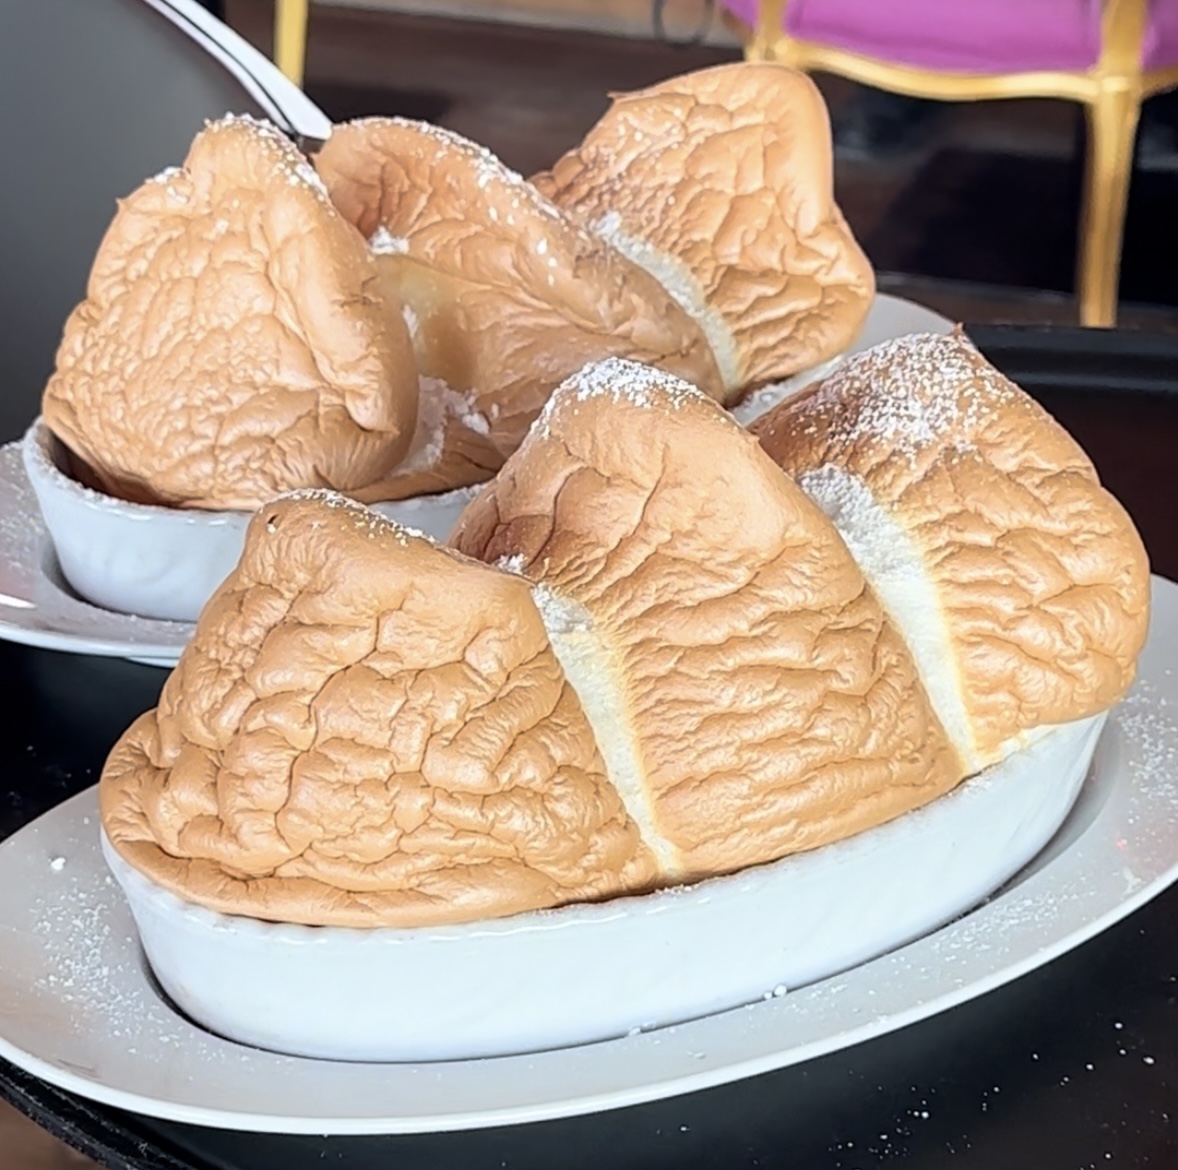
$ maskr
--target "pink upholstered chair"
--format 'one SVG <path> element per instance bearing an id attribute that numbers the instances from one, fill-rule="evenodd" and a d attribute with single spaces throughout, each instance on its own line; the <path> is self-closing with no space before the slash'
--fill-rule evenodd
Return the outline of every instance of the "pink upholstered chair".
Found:
<path id="1" fill-rule="evenodd" d="M 725 7 L 749 28 L 746 53 L 750 59 L 776 60 L 802 70 L 830 72 L 880 88 L 919 97 L 956 100 L 1043 96 L 1074 100 L 1086 106 L 1089 137 L 1077 270 L 1080 319 L 1086 325 L 1114 325 L 1124 220 L 1140 104 L 1144 97 L 1178 85 L 1178 0 L 721 0 Z"/>

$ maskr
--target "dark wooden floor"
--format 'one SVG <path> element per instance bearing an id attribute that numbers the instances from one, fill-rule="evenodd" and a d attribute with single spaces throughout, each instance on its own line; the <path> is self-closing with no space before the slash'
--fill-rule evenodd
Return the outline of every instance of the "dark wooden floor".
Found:
<path id="1" fill-rule="evenodd" d="M 57 1141 L 4 1102 L 0 1100 L 0 1170 L 88 1170 L 94 1170 L 94 1163 Z"/>
<path id="2" fill-rule="evenodd" d="M 923 149 L 897 162 L 837 162 L 836 191 L 849 221 L 867 249 L 913 265 L 881 271 L 881 287 L 932 306 L 954 318 L 973 321 L 1075 322 L 1075 305 L 1068 292 L 1074 243 L 1077 190 L 1078 109 L 1065 103 L 1039 100 L 949 106 Z M 307 92 L 337 121 L 366 114 L 393 113 L 439 122 L 489 147 L 524 175 L 543 168 L 577 140 L 607 106 L 609 92 L 634 89 L 687 70 L 738 58 L 737 48 L 679 47 L 661 43 L 312 5 L 307 66 Z M 226 18 L 240 33 L 270 52 L 273 0 L 225 0 Z M 1178 310 L 1173 306 L 1125 303 L 1121 324 L 1154 330 L 1178 331 Z M 818 78 L 836 118 L 855 88 L 837 79 Z M 1147 237 L 1138 260 L 1152 264 L 1155 250 Z M 1023 223 L 1023 235 L 1005 230 L 1009 222 Z M 1046 270 L 1055 287 L 1035 278 Z M 1041 189 L 1040 207 L 1027 208 Z M 1045 265 L 1041 249 L 1055 249 Z M 1173 288 L 1167 271 L 1159 277 Z"/>

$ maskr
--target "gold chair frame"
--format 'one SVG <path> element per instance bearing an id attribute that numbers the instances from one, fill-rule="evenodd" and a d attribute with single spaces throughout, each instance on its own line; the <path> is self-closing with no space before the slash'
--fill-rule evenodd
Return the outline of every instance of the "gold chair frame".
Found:
<path id="1" fill-rule="evenodd" d="M 1086 110 L 1088 142 L 1078 248 L 1077 281 L 1080 321 L 1087 326 L 1115 325 L 1122 242 L 1140 103 L 1147 97 L 1178 85 L 1178 66 L 1148 71 L 1141 69 L 1141 53 L 1147 26 L 1149 0 L 1103 0 L 1100 56 L 1094 66 L 1084 71 L 1043 71 L 1006 74 L 981 74 L 935 71 L 894 63 L 823 44 L 796 39 L 783 31 L 787 0 L 762 0 L 757 26 L 745 47 L 748 59 L 777 61 L 805 72 L 826 71 L 871 86 L 911 96 L 951 101 L 970 101 L 1018 97 L 1050 97 L 1080 102 Z"/>
<path id="2" fill-rule="evenodd" d="M 301 87 L 304 79 L 306 45 L 309 14 L 309 0 L 275 0 L 274 45 L 274 56 L 276 65 L 290 80 Z"/>

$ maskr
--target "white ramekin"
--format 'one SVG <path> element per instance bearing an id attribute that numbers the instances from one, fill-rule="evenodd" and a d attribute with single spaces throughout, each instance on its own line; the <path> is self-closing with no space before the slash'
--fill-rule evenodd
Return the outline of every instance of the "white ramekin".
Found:
<path id="1" fill-rule="evenodd" d="M 22 460 L 65 580 L 83 599 L 108 610 L 164 620 L 194 621 L 208 598 L 238 562 L 251 513 L 244 511 L 206 511 L 133 504 L 85 487 L 63 471 L 62 446 L 39 417 L 24 435 L 21 447 Z M 445 541 L 474 490 L 464 489 L 442 495 L 374 505 L 374 510 Z"/>
<path id="2" fill-rule="evenodd" d="M 979 903 L 1027 864 L 1056 833 L 1081 789 L 1105 716 L 1056 727 L 1030 746 L 926 807 L 841 843 L 689 887 L 454 927 L 362 930 L 277 924 L 215 913 L 183 901 L 134 870 L 102 839 L 108 864 L 127 896 L 151 969 L 175 1004 L 203 1027 L 238 1042 L 289 1054 L 357 1061 L 424 1061 L 515 1054 L 587 1043 L 734 1008 L 837 973 L 929 932 Z"/>

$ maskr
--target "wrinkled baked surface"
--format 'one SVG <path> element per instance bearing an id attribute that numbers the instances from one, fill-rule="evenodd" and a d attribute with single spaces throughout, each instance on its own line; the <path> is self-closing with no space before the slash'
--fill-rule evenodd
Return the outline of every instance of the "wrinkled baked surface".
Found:
<path id="1" fill-rule="evenodd" d="M 592 720 L 587 690 L 605 686 L 620 697 L 617 717 L 595 727 L 608 765 L 612 755 L 603 738 L 626 736 L 640 775 L 632 799 L 647 806 L 648 833 L 663 838 L 662 869 L 680 877 L 726 871 L 846 837 L 929 801 L 954 785 L 963 774 L 929 706 L 909 655 L 827 519 L 721 408 L 684 383 L 633 363 L 609 360 L 566 381 L 523 444 L 465 512 L 453 538 L 458 548 L 489 562 L 506 564 L 536 582 L 550 631 L 564 622 L 570 640 L 591 629 L 597 665 L 609 678 L 572 679 Z"/>
<path id="2" fill-rule="evenodd" d="M 635 93 L 620 95 L 580 144 L 532 182 L 560 206 L 579 213 L 587 223 L 657 275 L 706 325 L 726 379 L 729 402 L 752 385 L 778 380 L 821 363 L 846 348 L 859 332 L 874 294 L 874 274 L 834 201 L 829 120 L 821 94 L 807 77 L 774 63 L 734 63 L 684 75 Z"/>
<path id="3" fill-rule="evenodd" d="M 488 151 L 451 132 L 422 123 L 392 118 L 368 118 L 337 127 L 314 161 L 338 208 L 371 242 L 387 288 L 405 305 L 424 382 L 422 417 L 435 420 L 418 437 L 405 462 L 380 490 L 386 499 L 485 481 L 516 447 L 556 384 L 589 361 L 617 353 L 661 366 L 693 379 L 719 397 L 723 388 L 704 334 L 651 276 L 569 218 Z"/>
<path id="4" fill-rule="evenodd" d="M 69 317 L 42 409 L 49 427 L 88 465 L 101 489 L 127 500 L 209 508 L 250 508 L 290 488 L 322 486 L 350 490 L 382 476 L 405 455 L 415 425 L 417 376 L 406 326 L 375 297 L 376 269 L 365 242 L 332 206 L 309 163 L 274 127 L 248 118 L 226 118 L 196 136 L 184 165 L 148 181 L 122 201 L 93 262 L 86 298 Z"/>
<path id="5" fill-rule="evenodd" d="M 1088 458 L 1064 429 L 1027 395 L 992 367 L 960 331 L 948 336 L 915 335 L 886 343 L 847 360 L 830 378 L 760 418 L 752 428 L 767 452 L 791 475 L 818 486 L 838 468 L 854 477 L 910 538 L 936 591 L 980 755 L 985 757 L 1022 730 L 1081 718 L 1109 707 L 1127 691 L 1147 632 L 1149 604 L 1148 560 L 1140 538 L 1124 509 L 1101 485 Z"/>
<path id="6" fill-rule="evenodd" d="M 654 870 L 617 795 L 605 781 L 593 736 L 555 658 L 524 581 L 453 554 L 336 496 L 302 492 L 267 505 L 253 518 L 240 564 L 207 606 L 155 710 L 141 717 L 114 747 L 101 777 L 100 800 L 104 827 L 115 849 L 142 873 L 188 900 L 222 912 L 289 922 L 370 927 L 458 922 L 647 888 Z"/>

